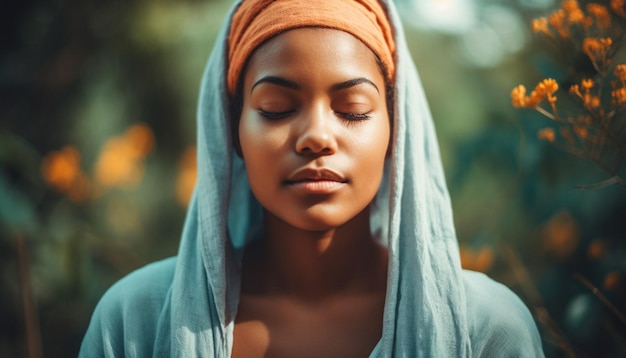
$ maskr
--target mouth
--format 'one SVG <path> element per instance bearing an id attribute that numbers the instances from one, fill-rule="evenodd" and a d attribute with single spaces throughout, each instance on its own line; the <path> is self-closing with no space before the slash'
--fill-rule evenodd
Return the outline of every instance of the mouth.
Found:
<path id="1" fill-rule="evenodd" d="M 320 194 L 329 194 L 339 189 L 349 182 L 343 175 L 326 168 L 305 168 L 292 173 L 285 182 L 288 186 L 307 193 Z"/>

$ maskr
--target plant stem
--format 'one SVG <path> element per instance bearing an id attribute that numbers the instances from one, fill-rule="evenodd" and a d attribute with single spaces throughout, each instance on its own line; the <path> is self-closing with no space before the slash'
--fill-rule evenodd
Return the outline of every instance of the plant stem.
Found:
<path id="1" fill-rule="evenodd" d="M 30 259 L 27 244 L 27 238 L 22 235 L 17 235 L 15 240 L 18 262 L 18 268 L 19 280 L 21 284 L 22 297 L 22 301 L 24 312 L 25 327 L 27 344 L 27 358 L 42 358 L 42 351 L 40 329 L 38 313 L 32 289 L 32 285 L 30 277 Z"/>
<path id="2" fill-rule="evenodd" d="M 580 274 L 575 272 L 574 277 L 585 286 L 590 289 L 595 296 L 599 298 L 601 302 L 605 304 L 609 309 L 622 323 L 626 324 L 626 316 L 621 312 L 617 308 L 613 303 L 609 301 L 603 293 L 587 279 Z"/>
<path id="3" fill-rule="evenodd" d="M 559 327 L 557 323 L 553 320 L 544 304 L 540 294 L 530 278 L 530 274 L 515 251 L 506 245 L 503 249 L 505 255 L 519 284 L 532 305 L 532 309 L 536 318 L 551 334 L 554 340 L 554 344 L 563 350 L 567 357 L 576 357 L 575 349 L 569 341 L 564 333 Z"/>

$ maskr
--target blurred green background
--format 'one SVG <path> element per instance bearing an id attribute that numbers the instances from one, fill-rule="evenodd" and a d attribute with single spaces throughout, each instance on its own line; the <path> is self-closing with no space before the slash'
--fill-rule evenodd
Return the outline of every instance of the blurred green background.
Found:
<path id="1" fill-rule="evenodd" d="M 228 0 L 112 0 L 106 1 L 34 0 L 0 4 L 1 45 L 0 75 L 0 357 L 75 357 L 93 308 L 105 290 L 126 273 L 145 264 L 176 253 L 186 205 L 195 177 L 195 111 L 200 78 L 214 39 L 232 2 Z M 535 314 L 547 356 L 626 357 L 626 188 L 617 185 L 583 190 L 576 187 L 605 180 L 608 175 L 591 162 L 563 152 L 536 135 L 549 121 L 530 109 L 513 109 L 510 97 L 511 89 L 521 83 L 531 87 L 545 77 L 567 78 L 567 68 L 547 43 L 529 29 L 532 18 L 546 15 L 561 3 L 545 0 L 398 0 L 408 37 L 435 118 L 465 267 L 486 272 L 516 291 Z"/>

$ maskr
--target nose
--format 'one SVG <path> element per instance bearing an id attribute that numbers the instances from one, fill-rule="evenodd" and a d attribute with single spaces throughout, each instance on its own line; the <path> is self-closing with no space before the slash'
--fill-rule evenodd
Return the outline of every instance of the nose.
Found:
<path id="1" fill-rule="evenodd" d="M 305 116 L 299 120 L 297 139 L 295 147 L 296 152 L 302 154 L 330 155 L 336 152 L 337 146 L 333 125 L 333 118 L 327 114 L 322 110 L 318 110 Z"/>

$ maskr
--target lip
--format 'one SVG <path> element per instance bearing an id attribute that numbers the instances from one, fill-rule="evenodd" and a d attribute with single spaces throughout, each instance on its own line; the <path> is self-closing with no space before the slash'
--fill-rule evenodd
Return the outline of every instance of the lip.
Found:
<path id="1" fill-rule="evenodd" d="M 344 176 L 328 168 L 304 168 L 294 172 L 287 178 L 286 183 L 288 186 L 297 190 L 313 194 L 330 194 L 340 189 L 349 182 Z"/>

